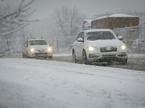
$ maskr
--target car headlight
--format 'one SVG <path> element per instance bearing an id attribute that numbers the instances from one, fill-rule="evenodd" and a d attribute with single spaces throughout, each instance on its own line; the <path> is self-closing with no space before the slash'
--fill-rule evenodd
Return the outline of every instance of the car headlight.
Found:
<path id="1" fill-rule="evenodd" d="M 52 47 L 48 47 L 47 50 L 48 52 L 52 52 L 53 48 L 52 50 Z"/>
<path id="2" fill-rule="evenodd" d="M 90 47 L 89 45 L 88 50 L 92 52 L 93 50 L 94 52 L 95 48 L 91 46 Z"/>
<path id="3" fill-rule="evenodd" d="M 33 53 L 34 53 L 35 49 L 34 48 L 30 48 L 30 52 Z"/>
<path id="4" fill-rule="evenodd" d="M 127 49 L 126 45 L 121 45 L 121 50 L 126 50 Z"/>

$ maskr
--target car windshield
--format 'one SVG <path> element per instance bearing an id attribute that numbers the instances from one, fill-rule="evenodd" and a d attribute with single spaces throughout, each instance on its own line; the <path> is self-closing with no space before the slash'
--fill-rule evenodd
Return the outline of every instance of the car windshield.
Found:
<path id="1" fill-rule="evenodd" d="M 88 36 L 87 40 L 93 41 L 94 40 L 106 40 L 115 39 L 114 35 L 110 32 L 108 31 L 97 31 L 93 32 L 88 32 L 87 35 Z"/>
<path id="2" fill-rule="evenodd" d="M 28 42 L 30 43 L 28 44 L 33 45 L 47 45 L 47 42 L 44 40 L 32 40 Z"/>

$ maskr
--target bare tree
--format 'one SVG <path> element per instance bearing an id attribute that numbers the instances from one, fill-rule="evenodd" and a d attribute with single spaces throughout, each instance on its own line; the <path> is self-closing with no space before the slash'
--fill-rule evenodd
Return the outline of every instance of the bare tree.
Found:
<path id="1" fill-rule="evenodd" d="M 2 4 L 6 3 L 5 4 L 6 5 L 8 6 L 6 8 L 5 6 L 3 10 L 0 14 L 1 14 L 0 19 L 0 26 L 1 24 L 0 29 L 0 31 L 1 35 L 5 35 L 8 31 L 8 33 L 14 30 L 18 27 L 23 26 L 27 23 L 29 22 L 27 18 L 28 18 L 28 16 L 32 14 L 32 10 L 29 9 L 31 9 L 30 5 L 32 4 L 34 0 L 28 1 L 30 2 L 25 3 L 26 0 L 21 0 L 21 1 L 17 9 L 13 11 L 10 11 L 8 8 L 10 4 L 9 4 L 6 2 L 3 1 L 6 1 L 4 0 L 0 2 L 3 2 L 5 3 Z"/>
<path id="2" fill-rule="evenodd" d="M 53 19 L 54 23 L 53 25 L 56 26 L 52 29 L 56 30 L 53 32 L 57 33 L 58 37 L 56 38 L 59 40 L 55 40 L 58 42 L 59 41 L 65 45 L 63 46 L 65 46 L 72 43 L 72 40 L 73 42 L 75 38 L 77 33 L 79 32 L 82 26 L 82 23 L 85 17 L 85 15 L 80 12 L 79 11 L 77 8 L 70 8 L 66 7 L 62 7 L 57 9 L 54 11 Z"/>
<path id="3" fill-rule="evenodd" d="M 28 1 L 24 0 L 21 0 L 17 7 L 14 9 L 10 9 L 10 1 L 2 0 L 0 0 L 0 8 L 1 6 L 0 11 L 0 40 L 4 42 L 0 44 L 0 49 L 1 47 L 7 49 L 5 50 L 9 50 L 10 42 L 11 41 L 13 37 L 13 33 L 14 33 L 21 30 L 23 28 L 28 25 L 31 21 L 29 20 L 29 16 L 34 12 L 31 8 L 31 4 L 35 1 L 33 0 L 28 0 L 30 1 L 26 0 Z"/>
<path id="4" fill-rule="evenodd" d="M 77 8 L 73 8 L 61 7 L 63 8 L 56 9 L 54 12 L 54 16 L 53 20 L 54 19 L 57 26 L 62 34 L 62 35 L 67 36 L 71 36 L 73 35 L 80 30 L 82 21 L 84 19 L 84 15 L 82 13 L 81 14 Z"/>

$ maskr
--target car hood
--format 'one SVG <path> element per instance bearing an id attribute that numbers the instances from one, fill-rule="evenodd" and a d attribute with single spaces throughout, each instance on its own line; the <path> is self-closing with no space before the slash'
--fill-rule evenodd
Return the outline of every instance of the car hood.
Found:
<path id="1" fill-rule="evenodd" d="M 33 48 L 37 50 L 46 49 L 51 46 L 47 45 L 32 45 L 34 46 L 30 46 L 29 48 Z"/>
<path id="2" fill-rule="evenodd" d="M 85 43 L 89 46 L 95 46 L 100 47 L 113 46 L 117 46 L 115 47 L 120 46 L 124 43 L 122 41 L 115 39 L 113 40 L 100 40 L 92 41 L 88 41 Z"/>

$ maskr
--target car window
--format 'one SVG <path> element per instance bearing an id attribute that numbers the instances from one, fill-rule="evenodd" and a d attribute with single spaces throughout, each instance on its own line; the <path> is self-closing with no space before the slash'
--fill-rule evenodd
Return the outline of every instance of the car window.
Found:
<path id="1" fill-rule="evenodd" d="M 28 44 L 33 45 L 47 45 L 47 42 L 44 40 L 33 40 L 28 42 L 30 43 Z"/>
<path id="2" fill-rule="evenodd" d="M 111 32 L 107 31 L 96 31 L 98 32 L 94 31 L 96 32 L 88 32 L 86 35 L 88 36 L 87 40 L 92 40 L 90 41 L 97 40 L 104 40 L 111 39 L 115 39 L 115 37 Z"/>
<path id="3" fill-rule="evenodd" d="M 84 32 L 80 32 L 82 33 L 79 33 L 76 39 L 77 41 L 78 38 L 82 38 L 83 41 L 84 39 Z"/>

